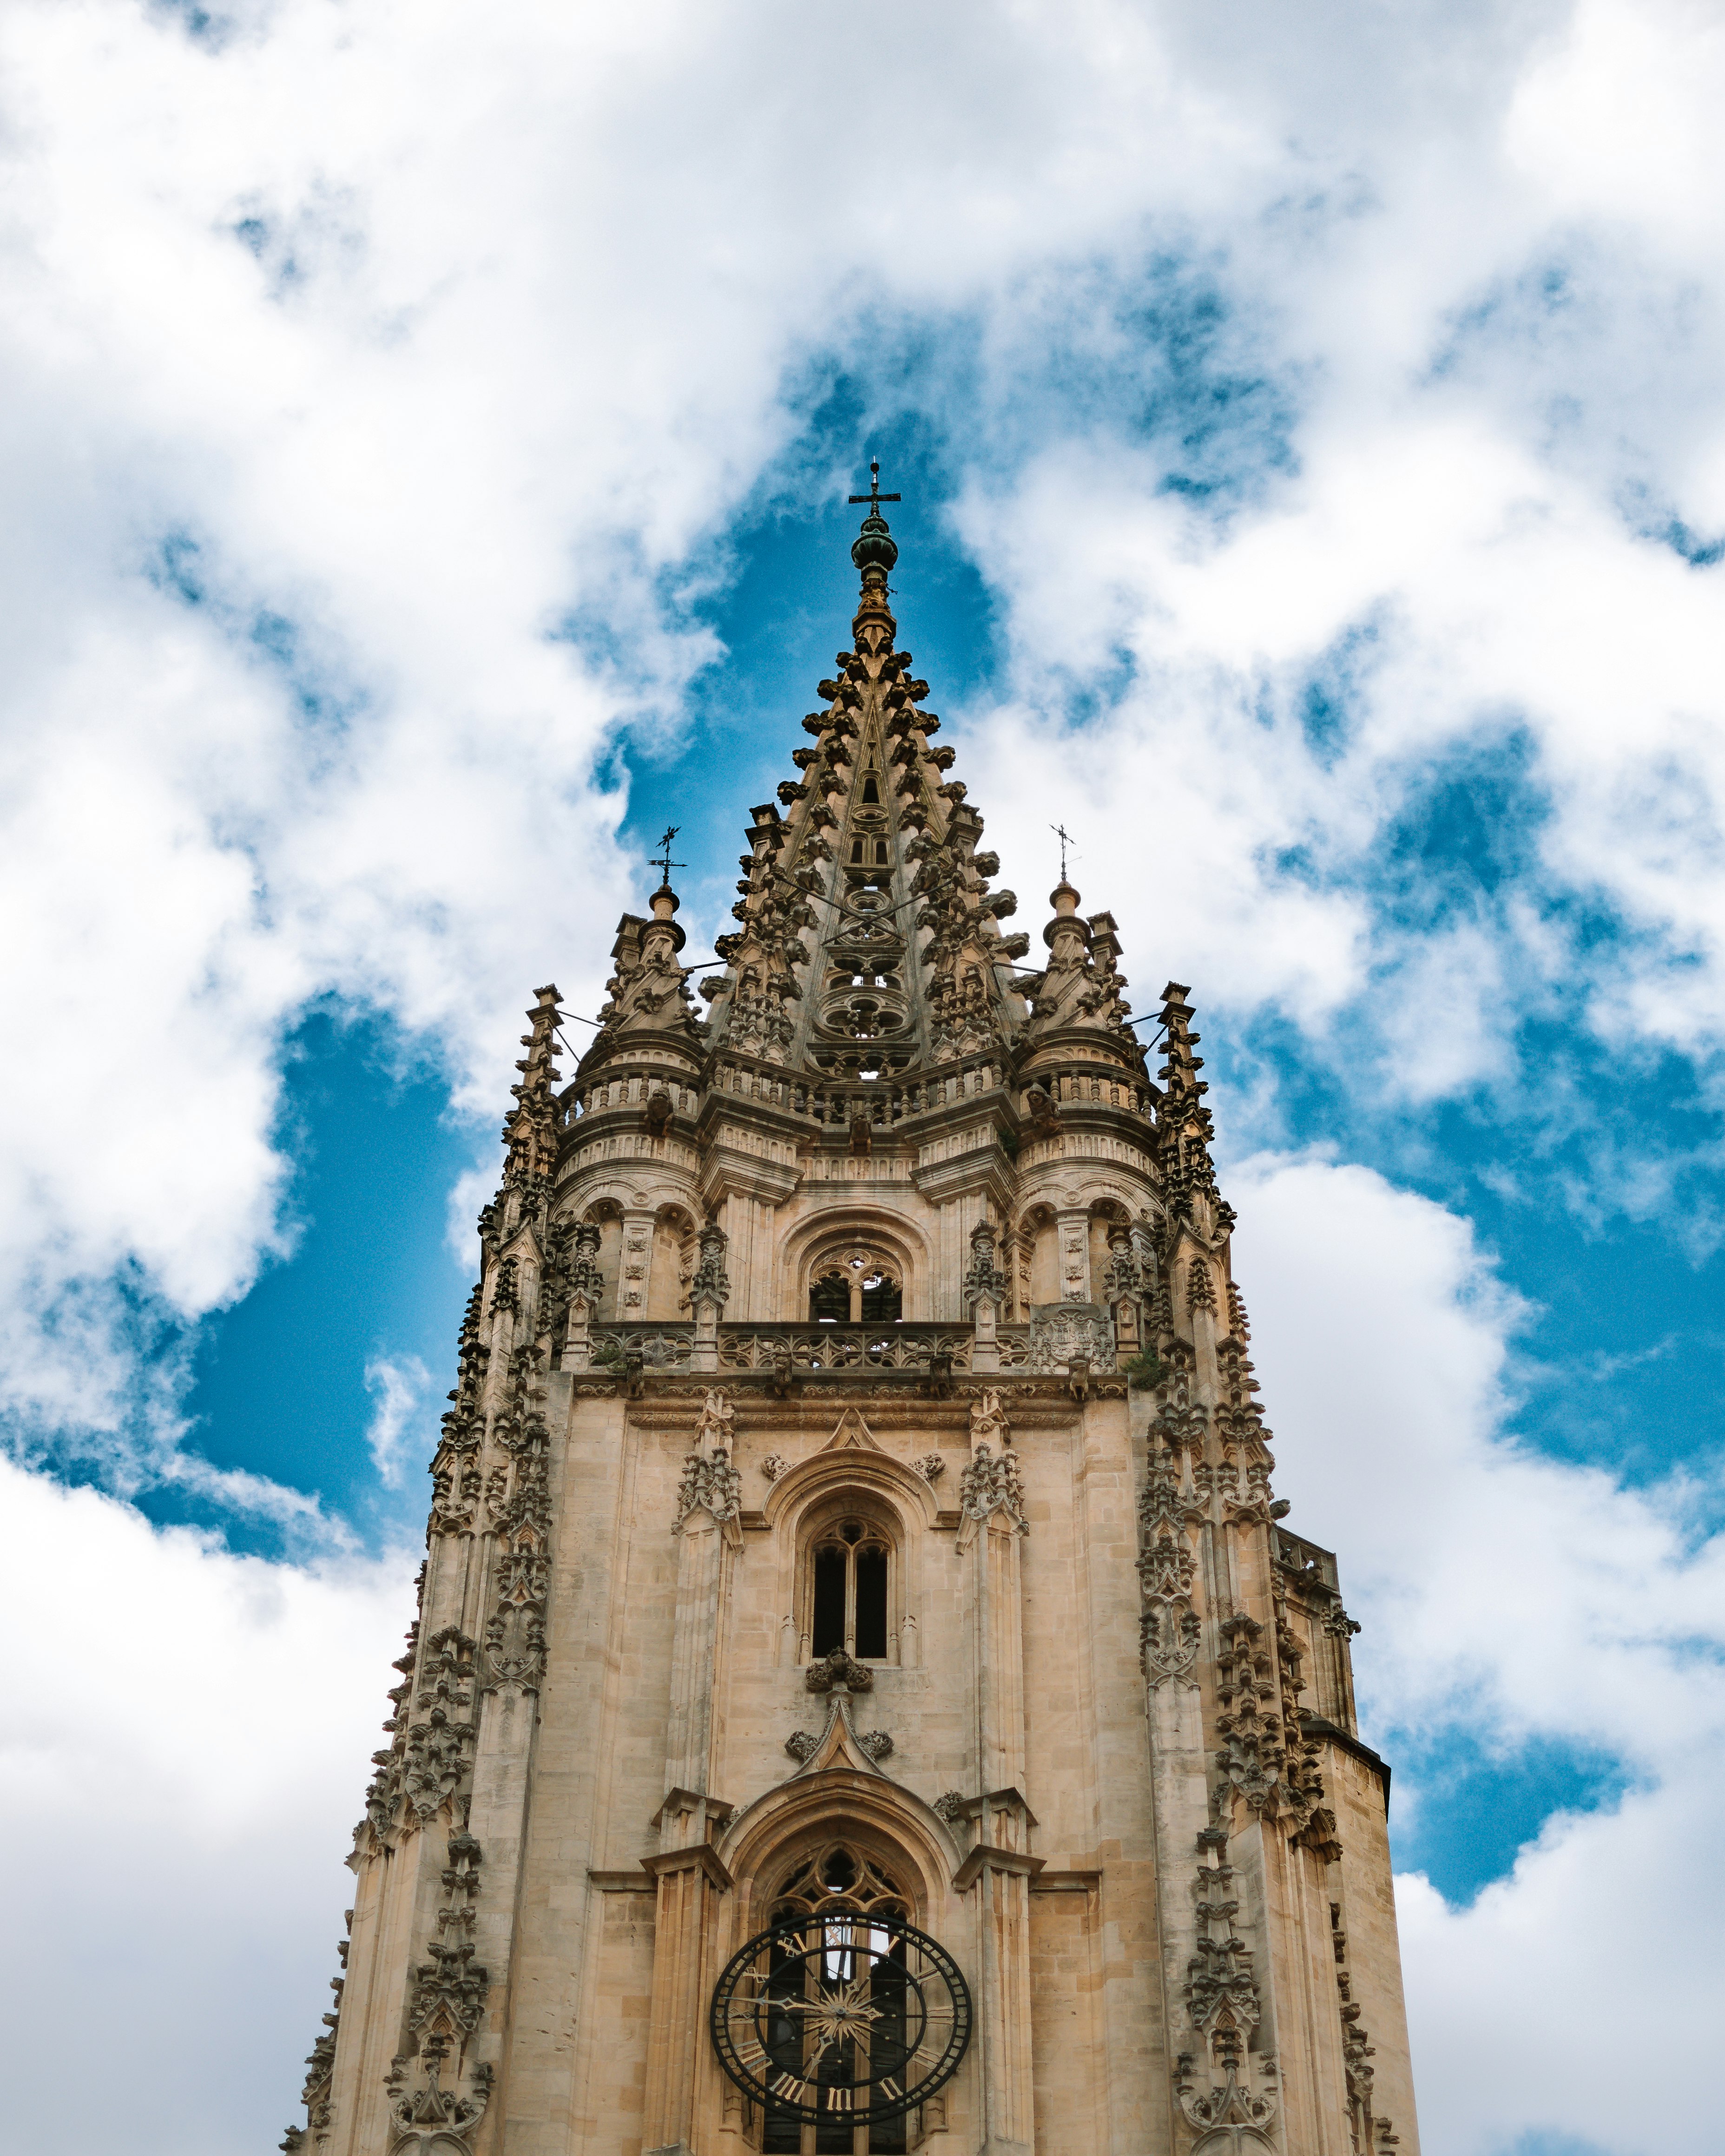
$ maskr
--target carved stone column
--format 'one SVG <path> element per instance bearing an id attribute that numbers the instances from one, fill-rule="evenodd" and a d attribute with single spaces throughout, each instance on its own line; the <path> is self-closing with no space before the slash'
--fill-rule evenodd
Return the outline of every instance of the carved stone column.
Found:
<path id="1" fill-rule="evenodd" d="M 616 1302 L 616 1321 L 623 1324 L 644 1322 L 649 1304 L 650 1277 L 654 1251 L 655 1216 L 651 1210 L 630 1209 L 624 1213 Z"/>
<path id="2" fill-rule="evenodd" d="M 582 1222 L 574 1229 L 568 1271 L 571 1295 L 561 1367 L 565 1371 L 586 1370 L 590 1365 L 590 1328 L 598 1312 L 603 1290 L 603 1273 L 598 1259 L 602 1239 L 598 1226 L 591 1222 Z"/>
<path id="3" fill-rule="evenodd" d="M 642 2147 L 649 2156 L 685 2156 L 691 2148 L 698 2083 L 706 2056 L 707 1943 L 716 1919 L 717 1901 L 733 1882 L 706 1837 L 729 1817 L 729 1810 L 675 1791 L 658 1816 L 662 1835 L 692 1832 L 699 1837 L 643 1860 L 658 1885 Z"/>
<path id="4" fill-rule="evenodd" d="M 971 1368 L 977 1373 L 993 1373 L 999 1368 L 998 1326 L 1000 1309 L 1007 1291 L 1007 1277 L 996 1261 L 995 1235 L 992 1224 L 984 1219 L 973 1229 L 970 1240 L 971 1261 L 964 1282 L 964 1298 L 971 1315 L 973 1333 Z"/>
<path id="5" fill-rule="evenodd" d="M 724 1231 L 711 1221 L 701 1229 L 698 1242 L 698 1265 L 691 1282 L 690 1294 L 695 1326 L 692 1365 L 696 1371 L 711 1373 L 718 1369 L 717 1327 L 731 1291 L 726 1268 L 726 1238 Z"/>
<path id="6" fill-rule="evenodd" d="M 958 1892 L 975 1892 L 979 1991 L 977 2025 L 982 2100 L 981 2156 L 1030 2156 L 1034 2141 L 1032 2047 L 1029 1895 L 1032 1881 L 1044 1865 L 1027 1851 L 1029 1834 L 1036 1821 L 1016 1788 L 995 1789 L 962 1807 L 980 1836 L 954 1878 Z"/>
<path id="7" fill-rule="evenodd" d="M 673 1532 L 679 1537 L 678 1581 L 666 1751 L 668 1787 L 706 1791 L 711 1765 L 713 1705 L 719 1679 L 731 1559 L 740 1545 L 741 1482 L 732 1460 L 732 1411 L 721 1391 L 707 1393 L 692 1450 L 685 1460 Z"/>
<path id="8" fill-rule="evenodd" d="M 666 1755 L 667 1794 L 655 1819 L 661 1849 L 644 1863 L 658 1881 L 644 2144 L 649 2151 L 688 2148 L 704 2051 L 706 1951 L 716 1897 L 731 1887 L 730 1876 L 710 1846 L 711 1836 L 730 1818 L 731 1808 L 711 1794 L 716 1700 L 721 1692 L 731 1563 L 741 1543 L 739 1478 L 732 1460 L 732 1411 L 721 1392 L 707 1393 L 692 1450 L 685 1460 L 674 1530 L 680 1542 Z"/>
<path id="9" fill-rule="evenodd" d="M 1022 1481 L 998 1393 L 989 1389 L 972 1405 L 972 1457 L 961 1478 L 958 1552 L 967 1561 L 978 1794 L 962 1808 L 976 1823 L 980 1837 L 954 1881 L 960 1892 L 976 1888 L 980 1988 L 978 2008 L 985 2156 L 1028 2156 L 1034 2138 L 1029 2007 L 1029 1880 L 1041 1865 L 1028 1853 L 1029 1832 L 1034 1822 L 1023 1793 L 1025 1759 L 1020 1550 L 1026 1530 Z"/>
<path id="10" fill-rule="evenodd" d="M 1021 1786 L 1024 1776 L 1024 1743 L 1022 1618 L 1019 1545 L 1026 1529 L 1021 1478 L 998 1392 L 988 1389 L 972 1406 L 972 1456 L 961 1477 L 957 1553 L 970 1558 L 968 1600 L 973 1645 L 973 1696 L 978 1768 L 982 1789 Z"/>

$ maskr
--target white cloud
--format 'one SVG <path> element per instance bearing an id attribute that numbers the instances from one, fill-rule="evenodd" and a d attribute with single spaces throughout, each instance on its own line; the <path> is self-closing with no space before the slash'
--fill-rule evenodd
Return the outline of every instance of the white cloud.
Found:
<path id="1" fill-rule="evenodd" d="M 8 1707 L 0 1743 L 0 1809 L 9 1846 L 22 1855 L 10 1887 L 5 2006 L 17 2071 L 8 2100 L 13 2145 L 74 2152 L 121 2147 L 205 2156 L 271 2148 L 295 2112 L 303 2056 L 321 2029 L 352 1878 L 342 1866 L 395 1656 L 412 1611 L 414 1555 L 307 1569 L 232 1556 L 186 1531 L 157 1532 L 131 1509 L 89 1490 L 69 1491 L 0 1460 L 0 1507 L 8 1524 Z"/>
<path id="2" fill-rule="evenodd" d="M 367 1433 L 367 1443 L 379 1480 L 390 1489 L 402 1486 L 416 1421 L 431 1383 L 430 1374 L 419 1358 L 409 1355 L 396 1358 L 377 1355 L 367 1363 L 363 1379 L 373 1401 L 373 1412 Z M 420 1450 L 428 1453 L 432 1448 L 429 1437 Z"/>
<path id="3" fill-rule="evenodd" d="M 1557 805 L 1543 871 L 1559 891 L 1600 891 L 1645 940 L 1589 955 L 1600 1023 L 1713 1053 L 1725 921 L 1713 580 L 1630 528 L 1616 492 L 1625 481 L 1703 526 L 1725 465 L 1710 116 L 1717 30 L 1679 8 L 1439 11 L 1389 27 L 1342 6 L 1298 29 L 1260 6 L 1214 21 L 1149 8 L 875 12 L 892 83 L 854 140 L 809 132 L 852 63 L 849 26 L 802 9 L 484 9 L 283 0 L 200 42 L 174 11 L 105 0 L 8 13 L 8 412 L 6 866 L 8 1013 L 39 1052 L 4 1075 L 1 1281 L 15 1316 L 6 1396 L 45 1422 L 121 1423 L 134 1365 L 123 1322 L 69 1359 L 49 1323 L 64 1292 L 135 1268 L 129 1293 L 173 1318 L 243 1293 L 276 1235 L 275 1045 L 310 994 L 368 998 L 440 1044 L 465 1103 L 497 1097 L 525 989 L 549 977 L 590 1002 L 629 877 L 594 773 L 619 716 L 669 704 L 711 645 L 676 602 L 689 557 L 792 434 L 786 373 L 824 351 L 868 365 L 874 340 L 914 341 L 922 316 L 980 326 L 981 395 L 927 385 L 960 465 L 989 475 L 963 523 L 1008 608 L 1025 712 L 973 744 L 973 783 L 1029 851 L 1000 752 L 1070 761 L 1070 742 L 1026 732 L 1099 657 L 1131 653 L 1138 681 L 1081 751 L 1111 781 L 1085 870 L 1143 950 L 1237 1006 L 1269 999 L 1314 1022 L 1371 983 L 1391 1044 L 1419 1030 L 1430 980 L 1368 887 L 1370 845 L 1434 753 L 1522 712 Z M 1153 259 L 1214 279 L 1224 314 L 1200 336 L 1284 411 L 1291 455 L 1221 527 L 1153 490 L 1186 421 L 1130 435 L 1142 399 L 1192 394 L 1199 430 L 1233 424 L 1129 305 Z M 1344 755 L 1314 757 L 1290 707 L 1300 670 L 1363 623 L 1380 639 Z M 1625 54 L 1667 165 L 1607 202 L 1577 155 Z M 1592 332 L 1558 336 L 1533 300 L 1488 305 L 1554 254 L 1586 264 Z M 1453 1033 L 1412 1089 L 1502 1070 L 1507 997 Z M 1561 978 L 1574 952 L 1503 917 L 1481 977 Z M 1676 218 L 1669 170 L 1712 208 Z M 1157 876 L 1137 875 L 1145 816 L 1154 817 Z"/>
<path id="4" fill-rule="evenodd" d="M 1671 1922 L 1671 1852 L 1681 1850 L 1685 1907 L 1712 1910 L 1725 1897 L 1725 1869 L 1706 1830 L 1725 1754 L 1725 1536 L 1705 1531 L 1707 1492 L 1680 1482 L 1640 1491 L 1522 1448 L 1505 1433 L 1507 1343 L 1522 1315 L 1460 1219 L 1356 1166 L 1266 1155 L 1233 1169 L 1227 1187 L 1241 1214 L 1235 1250 L 1292 1528 L 1340 1553 L 1344 1595 L 1365 1628 L 1355 1651 L 1367 1732 L 1451 1732 L 1491 1753 L 1540 1738 L 1609 1754 L 1635 1784 L 1615 1809 L 1553 1819 L 1506 1878 L 1457 1912 L 1420 1877 L 1400 1882 L 1404 1958 L 1425 2145 L 1452 2156 L 1506 2149 L 1520 2132 L 1566 2132 L 1619 2156 L 1708 2143 L 1711 2101 L 1699 2085 L 1627 2069 L 1627 2060 L 1707 2051 L 1725 2009 L 1710 1924 Z"/>

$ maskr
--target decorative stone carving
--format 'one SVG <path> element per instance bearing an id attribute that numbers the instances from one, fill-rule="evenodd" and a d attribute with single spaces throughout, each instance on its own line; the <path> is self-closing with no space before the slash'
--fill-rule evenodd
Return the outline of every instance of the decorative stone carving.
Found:
<path id="1" fill-rule="evenodd" d="M 1177 2093 L 1188 2123 L 1204 2131 L 1236 2124 L 1260 2133 L 1276 2117 L 1274 2095 L 1255 2095 L 1239 2078 L 1247 2070 L 1249 2041 L 1261 2017 L 1261 2001 L 1250 1948 L 1235 1930 L 1240 1898 L 1234 1889 L 1235 1869 L 1227 1862 L 1229 1833 L 1224 1825 L 1200 1831 L 1194 1901 L 1198 1929 L 1194 1952 L 1189 1963 L 1183 1999 L 1199 2051 L 1183 2054 L 1177 2063 Z M 1235 2144 L 1249 2149 L 1254 2143 L 1234 2135 Z M 1204 2062 L 1201 2078 L 1194 2071 L 1198 2056 Z"/>
<path id="2" fill-rule="evenodd" d="M 1031 999 L 1032 1016 L 1025 1037 L 1032 1041 L 1048 1033 L 1081 1027 L 1108 1034 L 1124 1049 L 1131 1039 L 1124 1023 L 1129 1007 L 1122 997 L 1126 983 L 1116 967 L 1119 947 L 1113 917 L 1106 912 L 1084 918 L 1076 912 L 1081 895 L 1063 876 L 1049 899 L 1055 912 L 1042 932 L 1050 962 L 1043 974 L 1024 978 L 1020 991 Z"/>
<path id="3" fill-rule="evenodd" d="M 1270 2151 L 1274 2144 L 1269 2135 L 1279 2108 L 1274 2095 L 1255 2095 L 1238 2082 L 1235 2067 L 1230 2062 L 1221 2086 L 1200 2093 L 1189 2082 L 1179 2089 L 1182 2112 L 1190 2124 L 1206 2137 L 1201 2145 L 1208 2156 L 1251 2156 L 1253 2151 Z"/>
<path id="4" fill-rule="evenodd" d="M 996 1512 L 1004 1512 L 1014 1523 L 1019 1534 L 1028 1534 L 1023 1487 L 1017 1458 L 1009 1445 L 997 1456 L 988 1445 L 979 1445 L 963 1471 L 960 1486 L 960 1511 L 965 1520 L 983 1522 Z"/>
<path id="5" fill-rule="evenodd" d="M 841 1686 L 854 1693 L 871 1690 L 874 1680 L 873 1671 L 867 1665 L 857 1661 L 839 1647 L 809 1665 L 805 1674 L 805 1686 L 809 1692 L 827 1693 Z"/>
<path id="6" fill-rule="evenodd" d="M 783 1748 L 791 1758 L 801 1763 L 805 1763 L 819 1749 L 821 1740 L 818 1734 L 799 1729 L 787 1738 Z"/>
<path id="7" fill-rule="evenodd" d="M 790 1470 L 791 1461 L 785 1456 L 777 1452 L 766 1456 L 760 1464 L 761 1471 L 765 1480 L 770 1484 L 774 1483 Z"/>
<path id="8" fill-rule="evenodd" d="M 677 1514 L 672 1532 L 682 1533 L 691 1515 L 703 1508 L 720 1524 L 737 1520 L 741 1512 L 741 1477 L 726 1454 L 721 1450 L 710 1458 L 693 1452 L 685 1458 L 677 1501 Z"/>
<path id="9" fill-rule="evenodd" d="M 697 1241 L 697 1265 L 690 1282 L 689 1301 L 696 1309 L 705 1302 L 721 1312 L 729 1296 L 731 1285 L 725 1266 L 727 1239 L 723 1230 L 711 1222 L 701 1227 Z"/>
<path id="10" fill-rule="evenodd" d="M 932 1452 L 919 1458 L 912 1463 L 915 1471 L 931 1485 L 934 1484 L 945 1471 L 946 1461 L 939 1452 Z"/>
<path id="11" fill-rule="evenodd" d="M 856 1740 L 860 1748 L 878 1763 L 891 1755 L 894 1749 L 893 1738 L 886 1732 L 879 1729 L 860 1733 Z"/>
<path id="12" fill-rule="evenodd" d="M 711 1388 L 706 1392 L 696 1435 L 696 1450 L 711 1456 L 728 1455 L 733 1441 L 735 1414 L 723 1391 Z"/>
<path id="13" fill-rule="evenodd" d="M 948 1825 L 955 1825 L 963 1818 L 966 1799 L 961 1791 L 949 1789 L 937 1799 L 932 1807 L 937 1815 Z"/>
<path id="14" fill-rule="evenodd" d="M 691 1515 L 702 1509 L 723 1527 L 737 1522 L 741 1512 L 741 1477 L 732 1461 L 730 1446 L 735 1414 L 721 1390 L 707 1390 L 695 1435 L 695 1449 L 685 1458 L 678 1493 L 678 1509 L 672 1532 L 681 1534 Z"/>
<path id="15" fill-rule="evenodd" d="M 651 918 L 624 915 L 613 954 L 615 972 L 607 983 L 608 999 L 599 1009 L 599 1029 L 592 1048 L 603 1055 L 636 1034 L 665 1034 L 692 1042 L 699 1040 L 706 1029 L 696 1014 L 687 984 L 687 976 L 676 957 L 685 942 L 685 932 L 673 920 L 680 901 L 668 886 L 663 886 L 650 898 Z"/>
<path id="16" fill-rule="evenodd" d="M 984 1389 L 971 1404 L 969 1421 L 969 1438 L 973 1450 L 981 1445 L 1003 1447 L 1010 1443 L 1009 1425 L 1002 1405 L 1000 1390 L 991 1387 Z"/>
<path id="17" fill-rule="evenodd" d="M 598 1259 L 602 1240 L 599 1228 L 593 1222 L 583 1221 L 576 1225 L 567 1270 L 568 1286 L 572 1297 L 583 1298 L 591 1312 L 597 1312 L 603 1291 L 603 1276 Z"/>
<path id="18" fill-rule="evenodd" d="M 1164 1450 L 1157 1459 L 1139 1502 L 1139 1552 L 1137 1568 L 1146 1605 L 1141 1618 L 1141 1661 L 1152 1690 L 1173 1679 L 1190 1682 L 1203 1629 L 1189 1599 L 1196 1560 L 1186 1534 L 1185 1508 L 1178 1496 L 1179 1458 L 1172 1450 Z"/>
<path id="19" fill-rule="evenodd" d="M 547 1602 L 549 1590 L 552 1514 L 549 1491 L 549 1436 L 543 1411 L 546 1391 L 538 1370 L 543 1353 L 530 1342 L 511 1354 L 506 1398 L 494 1422 L 493 1435 L 503 1454 L 487 1478 L 486 1501 L 496 1535 L 493 1581 L 494 1599 L 485 1635 L 482 1682 L 488 1691 L 506 1684 L 536 1691 L 545 1666 Z"/>
<path id="20" fill-rule="evenodd" d="M 489 1972 L 475 1962 L 475 1928 L 482 1852 L 478 1840 L 463 1829 L 450 1835 L 430 1958 L 416 1969 L 408 2002 L 408 2027 L 413 2047 L 396 2057 L 388 2082 L 394 2093 L 390 2110 L 398 2127 L 406 2132 L 430 2128 L 462 2137 L 480 2119 L 488 2101 L 492 2076 L 489 2065 L 475 2064 L 468 2076 L 469 2092 L 459 2090 L 465 2046 L 481 2019 L 490 1988 Z M 444 2088 L 441 2076 L 449 2068 L 454 2086 Z"/>
<path id="21" fill-rule="evenodd" d="M 966 1308 L 973 1311 L 979 1301 L 988 1301 L 997 1305 L 1004 1299 L 1008 1279 L 996 1262 L 996 1237 L 993 1225 L 986 1221 L 978 1224 L 970 1237 L 971 1260 L 963 1286 Z"/>
<path id="22" fill-rule="evenodd" d="M 1029 1370 L 1037 1375 L 1069 1371 L 1080 1363 L 1091 1368 L 1111 1368 L 1114 1360 L 1113 1328 L 1102 1306 L 1086 1302 L 1073 1302 L 1034 1306 L 1031 1312 Z"/>
<path id="23" fill-rule="evenodd" d="M 393 1714 L 382 1726 L 393 1738 L 390 1749 L 375 1752 L 371 1759 L 376 1771 L 365 1796 L 365 1817 L 356 1829 L 356 1840 L 362 1837 L 368 1827 L 372 1836 L 380 1839 L 391 1831 L 404 1790 L 407 1735 L 410 1717 L 403 1709 L 412 1691 L 411 1678 L 417 1666 L 417 1649 L 419 1625 L 417 1617 L 408 1632 L 405 1654 L 391 1666 L 403 1673 L 403 1682 L 388 1692 Z M 425 1573 L 423 1566 L 418 1577 L 422 1593 Z"/>
<path id="24" fill-rule="evenodd" d="M 415 1702 L 418 1712 L 408 1728 L 403 1762 L 402 1788 L 409 1806 L 420 1821 L 433 1819 L 453 1797 L 464 1779 L 473 1733 L 470 1719 L 473 1700 L 475 1641 L 452 1626 L 439 1632 L 429 1643 Z"/>

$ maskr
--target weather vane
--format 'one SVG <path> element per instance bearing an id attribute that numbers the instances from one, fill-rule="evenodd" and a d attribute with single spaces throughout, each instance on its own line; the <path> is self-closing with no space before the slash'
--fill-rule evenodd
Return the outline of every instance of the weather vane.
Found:
<path id="1" fill-rule="evenodd" d="M 1067 848 L 1075 842 L 1062 824 L 1049 827 L 1057 836 L 1060 843 L 1060 880 L 1065 884 L 1067 875 Z"/>
<path id="2" fill-rule="evenodd" d="M 880 504 L 884 501 L 896 503 L 901 501 L 901 495 L 896 493 L 882 494 L 878 486 L 880 464 L 878 459 L 871 459 L 870 466 L 871 479 L 870 491 L 865 495 L 853 495 L 848 499 L 854 505 L 866 501 L 870 505 L 871 515 L 878 516 Z"/>
<path id="3" fill-rule="evenodd" d="M 661 887 L 668 887 L 670 870 L 675 867 L 680 867 L 687 865 L 670 859 L 671 844 L 681 827 L 667 828 L 659 844 L 663 851 L 649 858 L 663 870 Z"/>

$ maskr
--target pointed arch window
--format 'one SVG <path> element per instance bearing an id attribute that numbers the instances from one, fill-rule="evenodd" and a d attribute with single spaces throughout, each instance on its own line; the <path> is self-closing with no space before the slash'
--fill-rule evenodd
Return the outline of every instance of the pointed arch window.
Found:
<path id="1" fill-rule="evenodd" d="M 863 803 L 878 805 L 881 800 L 875 776 L 871 772 L 865 776 L 860 799 Z"/>
<path id="2" fill-rule="evenodd" d="M 847 1517 L 817 1542 L 812 1553 L 810 1652 L 816 1659 L 840 1647 L 859 1660 L 886 1660 L 888 1652 L 890 1548 L 880 1531 L 862 1518 Z"/>
<path id="3" fill-rule="evenodd" d="M 787 1878 L 773 1905 L 774 1922 L 817 1916 L 842 1924 L 858 1917 L 908 1920 L 912 1912 L 907 1897 L 891 1871 L 862 1847 L 840 1841 L 821 1846 Z M 760 2146 L 765 2156 L 855 2156 L 859 2150 L 876 2156 L 896 2156 L 907 2147 L 908 2121 L 902 2118 L 853 2130 L 840 2121 L 811 2128 L 769 2107 L 764 2119 Z"/>

